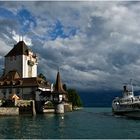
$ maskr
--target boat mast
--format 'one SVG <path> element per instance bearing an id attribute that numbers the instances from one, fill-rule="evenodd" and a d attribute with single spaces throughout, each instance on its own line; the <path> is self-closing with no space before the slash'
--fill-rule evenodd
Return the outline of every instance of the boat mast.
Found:
<path id="1" fill-rule="evenodd" d="M 131 89 L 133 94 L 134 89 L 133 88 L 133 86 L 132 79 L 130 79 Z"/>

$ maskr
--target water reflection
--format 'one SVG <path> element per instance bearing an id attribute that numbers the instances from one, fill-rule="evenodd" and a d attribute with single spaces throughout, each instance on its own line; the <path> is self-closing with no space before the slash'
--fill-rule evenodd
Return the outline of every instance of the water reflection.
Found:
<path id="1" fill-rule="evenodd" d="M 79 138 L 86 139 L 111 139 L 115 138 L 119 139 L 134 138 L 140 138 L 139 127 L 140 129 L 140 122 L 137 120 L 131 120 L 119 118 L 110 115 L 110 109 L 106 109 L 104 108 L 96 110 L 92 108 L 93 109 L 87 109 L 70 113 L 67 113 L 58 115 L 54 114 L 36 115 L 35 117 L 29 116 L 20 116 L 4 117 L 0 117 L 0 138 L 3 139 L 11 139 L 9 138 L 18 139 L 81 139 Z"/>
<path id="2" fill-rule="evenodd" d="M 64 138 L 64 134 L 65 130 L 64 132 L 65 126 L 65 119 L 64 121 L 65 117 L 64 119 L 64 114 L 60 114 L 62 115 L 59 115 L 59 120 L 58 118 L 59 122 L 59 130 L 60 138 L 63 139 Z"/>

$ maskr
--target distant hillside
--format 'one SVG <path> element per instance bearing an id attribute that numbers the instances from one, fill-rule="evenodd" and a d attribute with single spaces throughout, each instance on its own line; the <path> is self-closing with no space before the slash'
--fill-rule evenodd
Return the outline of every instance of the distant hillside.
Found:
<path id="1" fill-rule="evenodd" d="M 79 94 L 83 103 L 83 106 L 86 107 L 111 107 L 112 103 L 112 101 L 115 97 L 119 96 L 117 97 L 121 97 L 122 95 L 122 91 L 95 91 L 93 92 L 79 92 Z M 135 95 L 140 95 L 140 91 L 135 91 Z"/>
<path id="2" fill-rule="evenodd" d="M 122 96 L 122 91 L 97 91 L 93 92 L 79 92 L 79 94 L 83 103 L 83 106 L 86 107 L 111 107 L 112 101 L 115 97 L 120 96 Z"/>

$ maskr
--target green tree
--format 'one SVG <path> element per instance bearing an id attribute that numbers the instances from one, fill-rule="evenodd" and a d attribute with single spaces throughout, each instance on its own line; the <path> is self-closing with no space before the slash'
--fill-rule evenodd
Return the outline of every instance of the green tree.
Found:
<path id="1" fill-rule="evenodd" d="M 82 102 L 80 97 L 75 89 L 69 89 L 67 90 L 68 94 L 68 98 L 69 102 L 71 102 L 73 107 L 81 107 L 82 106 Z"/>
<path id="2" fill-rule="evenodd" d="M 41 78 L 46 81 L 46 77 L 41 73 L 37 76 L 40 78 Z"/>
<path id="3" fill-rule="evenodd" d="M 63 88 L 66 92 L 67 91 L 67 87 L 66 84 L 63 84 Z"/>

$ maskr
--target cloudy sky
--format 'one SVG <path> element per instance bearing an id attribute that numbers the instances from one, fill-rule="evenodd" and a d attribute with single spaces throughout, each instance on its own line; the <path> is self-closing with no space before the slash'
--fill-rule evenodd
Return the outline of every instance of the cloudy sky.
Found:
<path id="1" fill-rule="evenodd" d="M 114 89 L 121 89 L 122 84 L 129 81 L 132 77 L 140 86 L 140 2 L 114 1 L 110 2 L 104 1 L 89 1 L 79 2 L 73 1 L 69 2 L 67 1 L 59 2 L 61 1 L 53 2 L 46 1 L 40 2 L 36 1 L 28 2 L 17 1 L 11 2 L 5 1 L 7 2 L 0 1 L 0 69 L 3 69 L 4 60 L 3 56 L 8 53 L 8 52 L 19 39 L 19 36 L 22 36 L 27 45 L 38 55 L 39 60 L 38 73 L 42 72 L 50 82 L 54 83 L 58 67 L 60 68 L 61 75 L 63 83 L 66 83 L 68 87 L 72 87 L 81 90 L 93 90 L 103 89 L 107 90 Z"/>

